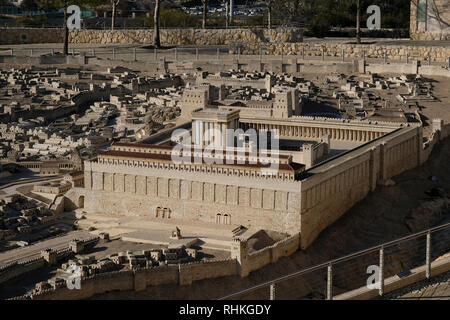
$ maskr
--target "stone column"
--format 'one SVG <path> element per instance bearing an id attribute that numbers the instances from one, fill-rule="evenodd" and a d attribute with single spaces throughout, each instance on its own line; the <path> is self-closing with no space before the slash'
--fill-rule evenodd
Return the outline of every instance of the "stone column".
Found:
<path id="1" fill-rule="evenodd" d="M 227 128 L 226 124 L 222 124 L 222 128 L 221 132 L 222 136 L 222 147 L 226 147 L 227 145 Z"/>

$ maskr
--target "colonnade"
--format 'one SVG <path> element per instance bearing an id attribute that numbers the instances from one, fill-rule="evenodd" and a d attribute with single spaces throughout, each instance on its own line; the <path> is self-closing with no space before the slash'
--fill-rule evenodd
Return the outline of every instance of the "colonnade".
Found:
<path id="1" fill-rule="evenodd" d="M 245 131 L 252 128 L 258 131 L 263 130 L 278 130 L 279 134 L 281 138 L 286 137 L 311 138 L 318 139 L 327 134 L 331 140 L 353 141 L 358 142 L 367 142 L 385 135 L 388 131 L 384 132 L 380 130 L 374 130 L 374 128 L 360 129 L 362 128 L 341 127 L 343 128 L 335 127 L 322 127 L 315 125 L 310 125 L 303 123 L 288 125 L 284 125 L 265 123 L 241 122 L 241 125 Z"/>

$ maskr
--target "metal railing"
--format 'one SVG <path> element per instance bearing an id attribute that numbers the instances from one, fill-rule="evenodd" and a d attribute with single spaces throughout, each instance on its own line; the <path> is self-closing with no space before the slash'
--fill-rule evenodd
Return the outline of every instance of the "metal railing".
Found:
<path id="1" fill-rule="evenodd" d="M 236 30 L 240 29 L 263 30 L 275 30 L 281 28 L 290 28 L 294 29 L 299 28 L 305 28 L 305 26 L 299 25 L 288 26 L 282 25 L 272 25 L 270 28 L 266 25 L 210 25 L 203 28 L 200 20 L 199 25 L 187 25 L 182 23 L 178 26 L 167 26 L 162 23 L 159 30 L 193 29 L 203 30 L 202 29 L 210 30 L 225 29 Z M 5 29 L 62 29 L 64 25 L 54 24 L 31 24 L 11 25 L 5 24 L 0 24 L 0 28 Z M 142 25 L 135 23 L 131 23 L 128 25 L 119 24 L 115 25 L 114 30 L 154 30 L 154 26 L 143 22 Z M 111 31 L 111 23 L 87 23 L 82 21 L 80 26 L 82 30 L 100 30 Z"/>
<path id="2" fill-rule="evenodd" d="M 396 275 L 402 277 L 409 274 L 411 269 L 421 266 L 425 266 L 427 280 L 431 275 L 431 264 L 432 260 L 450 251 L 450 222 L 439 226 L 391 241 L 335 259 L 291 273 L 221 297 L 217 300 L 236 299 L 251 299 L 260 298 L 273 300 L 278 299 L 302 299 L 315 298 L 332 300 L 336 290 L 340 294 L 368 285 L 368 270 L 378 269 L 379 276 L 376 282 L 381 297 L 384 293 L 384 279 Z M 294 294 L 300 292 L 300 297 Z"/>
<path id="3" fill-rule="evenodd" d="M 89 57 L 100 57 L 106 59 L 129 61 L 157 61 L 163 57 L 169 62 L 197 61 L 203 58 L 212 61 L 232 61 L 237 60 L 242 62 L 249 61 L 258 61 L 262 63 L 267 61 L 276 60 L 286 61 L 286 59 L 294 58 L 307 61 L 338 62 L 350 62 L 357 58 L 365 59 L 368 63 L 374 62 L 387 64 L 393 62 L 409 64 L 413 63 L 413 60 L 421 61 L 422 65 L 431 65 L 444 66 L 450 69 L 450 57 L 442 61 L 433 61 L 432 56 L 423 56 L 406 54 L 401 60 L 395 59 L 386 53 L 381 57 L 368 57 L 363 50 L 359 57 L 351 56 L 346 56 L 344 49 L 339 54 L 332 54 L 323 49 L 317 48 L 307 48 L 303 47 L 300 54 L 292 55 L 286 55 L 282 53 L 270 55 L 268 52 L 270 44 L 258 44 L 257 54 L 243 54 L 240 45 L 232 44 L 225 46 L 170 46 L 166 48 L 156 49 L 146 48 L 145 45 L 133 44 L 108 48 L 102 47 L 100 48 L 75 46 L 69 49 L 69 54 L 74 55 L 83 54 Z M 55 43 L 52 48 L 8 49 L 4 50 L 0 50 L 0 56 L 33 57 L 43 54 L 49 54 L 53 55 L 61 51 L 62 45 Z"/>

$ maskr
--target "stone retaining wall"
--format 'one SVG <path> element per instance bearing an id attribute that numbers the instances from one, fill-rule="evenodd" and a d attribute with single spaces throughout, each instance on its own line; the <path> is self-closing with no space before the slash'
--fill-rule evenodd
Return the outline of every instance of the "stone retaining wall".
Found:
<path id="1" fill-rule="evenodd" d="M 259 28 L 251 29 L 200 29 L 187 28 L 183 29 L 161 29 L 161 41 L 162 45 L 227 45 L 233 42 L 264 42 L 268 41 L 277 42 L 301 42 L 303 38 L 303 29 L 299 28 L 280 28 L 271 30 Z M 69 40 L 72 43 L 85 44 L 151 44 L 153 41 L 153 29 L 106 30 L 89 30 L 83 29 L 70 31 Z M 0 44 L 56 43 L 61 43 L 63 40 L 63 34 L 62 29 L 0 28 Z"/>
<path id="2" fill-rule="evenodd" d="M 97 294 L 101 294 L 111 291 L 142 291 L 151 286 L 168 285 L 189 285 L 198 280 L 228 276 L 232 276 L 237 274 L 236 259 L 229 259 L 225 260 L 217 260 L 194 263 L 156 267 L 133 270 L 116 271 L 81 278 L 81 290 L 72 290 L 68 289 L 65 283 L 59 284 L 54 288 L 45 290 L 34 294 L 13 298 L 16 300 L 25 300 L 29 299 L 38 300 L 68 300 L 87 299 Z"/>
<path id="3" fill-rule="evenodd" d="M 439 46 L 438 43 L 434 46 L 383 45 L 363 45 L 336 43 L 310 44 L 311 43 L 274 43 L 262 45 L 258 43 L 233 43 L 230 47 L 230 53 L 237 54 L 240 46 L 240 53 L 246 55 L 259 55 L 260 53 L 264 55 L 296 55 L 301 56 L 304 50 L 306 57 L 315 56 L 321 56 L 323 50 L 326 57 L 342 57 L 342 51 L 343 49 L 345 58 L 362 58 L 365 51 L 366 58 L 376 58 L 383 59 L 385 53 L 388 59 L 399 60 L 405 60 L 408 53 L 411 61 L 415 59 L 425 60 L 429 55 L 433 61 L 446 62 L 450 55 L 450 47 Z"/>

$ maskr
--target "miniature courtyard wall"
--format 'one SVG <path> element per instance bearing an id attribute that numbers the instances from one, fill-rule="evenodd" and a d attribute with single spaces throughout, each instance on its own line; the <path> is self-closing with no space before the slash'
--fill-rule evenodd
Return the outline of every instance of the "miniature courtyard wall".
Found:
<path id="1" fill-rule="evenodd" d="M 234 41 L 251 42 L 266 42 L 266 38 L 276 42 L 301 42 L 303 38 L 303 29 L 299 28 L 280 28 L 269 30 L 264 28 L 246 29 L 202 29 L 184 28 L 182 29 L 161 29 L 160 37 L 162 45 L 226 45 Z M 152 44 L 154 31 L 152 29 L 106 30 L 90 30 L 82 29 L 69 31 L 69 43 L 104 44 Z M 55 43 L 63 43 L 63 33 L 61 29 L 19 28 L 0 28 L 0 44 Z"/>
<path id="2" fill-rule="evenodd" d="M 257 251 L 249 253 L 248 242 L 235 239 L 232 244 L 231 257 L 236 259 L 238 266 L 238 274 L 242 277 L 246 277 L 251 272 L 259 269 L 271 263 L 276 263 L 280 258 L 289 256 L 298 250 L 300 246 L 301 235 L 298 233 L 277 242 L 271 246 L 269 246 Z"/>
<path id="3" fill-rule="evenodd" d="M 0 268 L 0 285 L 10 280 L 43 267 L 47 264 L 43 257 L 39 257 L 32 259 L 19 263 L 14 263 L 1 267 Z"/>
<path id="4" fill-rule="evenodd" d="M 67 288 L 66 283 L 62 283 L 54 288 L 33 294 L 29 297 L 22 297 L 25 299 L 30 298 L 34 300 L 69 299 L 87 299 L 97 294 L 101 294 L 112 291 L 142 291 L 151 286 L 168 285 L 190 285 L 192 282 L 205 279 L 237 275 L 236 259 L 226 259 L 228 260 L 207 261 L 201 262 L 139 269 L 135 270 L 118 271 L 99 274 L 88 277 L 81 278 L 81 290 Z"/>
<path id="5" fill-rule="evenodd" d="M 134 272 L 130 270 L 128 271 L 119 271 L 100 274 L 89 277 L 85 277 L 81 279 L 81 290 L 67 288 L 67 286 L 65 282 L 58 284 L 55 288 L 42 291 L 30 297 L 34 300 L 71 300 L 86 299 L 96 294 L 99 294 L 111 291 L 130 291 L 134 290 Z"/>
<path id="6" fill-rule="evenodd" d="M 179 272 L 180 272 L 179 285 L 189 285 L 196 281 L 211 278 L 215 278 L 227 276 L 232 276 L 237 274 L 237 263 L 236 259 L 226 259 L 228 260 L 214 261 L 208 261 L 196 263 L 181 264 Z"/>
<path id="7" fill-rule="evenodd" d="M 403 172 L 420 165 L 420 154 L 422 150 L 422 131 L 419 126 L 397 130 L 372 142 L 367 143 L 335 159 L 330 160 L 308 170 L 311 175 L 302 181 L 301 222 L 301 249 L 308 247 L 317 237 L 321 231 L 334 222 L 355 204 L 363 199 L 369 192 L 374 190 L 377 184 Z"/>

